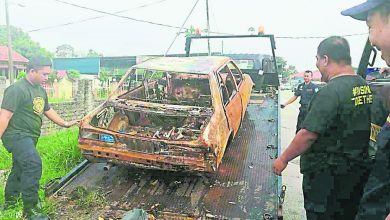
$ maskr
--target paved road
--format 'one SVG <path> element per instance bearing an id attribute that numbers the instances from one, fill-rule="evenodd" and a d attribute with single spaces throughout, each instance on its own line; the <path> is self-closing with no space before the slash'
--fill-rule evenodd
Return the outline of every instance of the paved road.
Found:
<path id="1" fill-rule="evenodd" d="M 284 220 L 302 220 L 306 219 L 305 215 L 305 211 L 303 207 L 303 198 L 301 185 L 302 183 L 302 175 L 299 170 L 299 157 L 289 163 L 286 169 L 283 173 L 282 179 L 283 185 L 287 186 L 285 201 L 283 205 L 284 211 Z M 297 119 L 299 104 L 299 99 L 293 103 L 289 105 L 285 108 L 281 110 L 281 137 L 282 151 L 286 148 L 293 138 L 295 134 L 295 128 Z M 281 103 L 283 103 L 290 98 L 294 94 L 290 91 L 286 90 L 281 92 Z"/>

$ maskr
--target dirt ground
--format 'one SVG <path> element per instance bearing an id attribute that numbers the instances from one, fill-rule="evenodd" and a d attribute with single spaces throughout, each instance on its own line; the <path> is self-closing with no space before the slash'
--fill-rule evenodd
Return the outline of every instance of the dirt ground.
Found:
<path id="1" fill-rule="evenodd" d="M 283 185 L 287 186 L 284 204 L 283 203 L 284 215 L 284 220 L 306 220 L 305 211 L 303 205 L 303 198 L 301 185 L 302 183 L 302 175 L 299 170 L 299 157 L 289 163 L 286 169 L 282 174 L 282 179 Z M 281 110 L 281 137 L 282 151 L 286 148 L 293 138 L 295 134 L 295 128 L 297 119 L 299 104 L 299 98 L 295 102 L 289 105 L 285 108 Z M 289 99 L 294 94 L 290 91 L 286 90 L 281 92 L 281 103 L 283 103 Z"/>

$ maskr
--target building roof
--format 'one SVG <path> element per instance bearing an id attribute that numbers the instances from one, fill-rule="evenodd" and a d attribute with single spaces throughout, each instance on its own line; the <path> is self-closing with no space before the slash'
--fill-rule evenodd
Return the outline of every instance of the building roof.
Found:
<path id="1" fill-rule="evenodd" d="M 100 70 L 100 58 L 98 57 L 89 57 L 87 58 L 54 58 L 53 61 L 53 69 L 58 70 L 65 70 L 67 71 L 72 70 L 76 70 L 80 72 L 81 74 L 92 75 L 98 75 L 98 74 Z"/>
<path id="2" fill-rule="evenodd" d="M 12 60 L 15 62 L 21 62 L 28 63 L 29 61 L 29 60 L 20 54 L 13 50 L 12 51 Z M 6 46 L 0 46 L 0 61 L 8 61 L 8 47 Z"/>
<path id="3" fill-rule="evenodd" d="M 203 56 L 199 57 L 163 57 L 153 58 L 146 61 L 133 67 L 137 68 L 166 71 L 188 73 L 192 73 L 207 74 L 213 71 L 217 71 L 219 68 L 230 60 L 232 60 L 228 57 L 218 56 Z"/>
<path id="4" fill-rule="evenodd" d="M 136 64 L 136 56 L 117 56 L 115 57 L 100 57 L 100 66 L 103 68 L 122 69 L 128 69 L 134 65 Z"/>
<path id="5" fill-rule="evenodd" d="M 313 71 L 313 75 L 312 79 L 315 80 L 321 80 L 321 73 L 318 71 Z M 303 72 L 296 73 L 291 76 L 294 78 L 303 78 L 304 76 L 304 72 L 305 74 L 304 70 Z"/>

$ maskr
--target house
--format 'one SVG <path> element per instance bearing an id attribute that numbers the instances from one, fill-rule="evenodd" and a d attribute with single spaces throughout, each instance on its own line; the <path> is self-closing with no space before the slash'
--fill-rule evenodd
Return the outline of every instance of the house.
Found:
<path id="1" fill-rule="evenodd" d="M 12 54 L 13 66 L 14 76 L 16 76 L 22 71 L 26 71 L 26 67 L 29 60 L 25 57 L 13 50 L 11 54 Z M 4 76 L 8 79 L 9 78 L 8 69 L 9 69 L 8 62 L 9 59 L 8 54 L 8 47 L 6 46 L 0 46 L 0 76 Z"/>
<path id="2" fill-rule="evenodd" d="M 49 96 L 57 99 L 64 100 L 69 100 L 75 96 L 75 88 L 74 88 L 76 84 L 75 83 L 76 81 L 67 75 L 67 71 L 61 70 L 56 72 L 57 74 L 57 79 L 52 83 L 48 82 L 44 85 L 43 86 Z"/>
<path id="3" fill-rule="evenodd" d="M 57 71 L 65 71 L 76 70 L 80 72 L 80 78 L 85 79 L 95 79 L 97 78 L 100 71 L 100 58 L 98 57 L 86 57 L 82 58 L 53 58 L 53 69 Z"/>
<path id="4" fill-rule="evenodd" d="M 101 67 L 100 65 L 101 68 L 110 69 L 115 71 L 116 70 L 124 69 L 127 70 L 131 68 L 132 66 L 136 64 L 136 61 L 137 57 L 135 56 L 120 56 L 116 57 L 100 57 Z"/>
<path id="5" fill-rule="evenodd" d="M 94 92 L 103 91 L 108 91 L 112 88 L 116 88 L 116 83 L 120 80 L 121 76 L 131 67 L 136 64 L 136 56 L 122 56 L 118 57 L 93 57 L 71 58 L 53 58 L 53 68 L 58 74 L 65 73 L 65 74 L 71 70 L 75 70 L 80 72 L 80 79 L 91 79 L 93 83 Z M 67 98 L 70 92 L 63 88 L 70 88 L 62 84 L 70 83 L 66 80 L 62 80 L 57 85 L 62 89 L 57 89 L 54 84 L 46 87 L 49 90 L 51 90 L 51 94 L 58 96 Z M 110 80 L 107 85 L 103 85 L 108 88 L 102 88 L 101 82 L 98 79 L 100 72 L 109 72 Z"/>
<path id="6" fill-rule="evenodd" d="M 98 76 L 100 71 L 103 70 L 108 71 L 112 76 L 117 75 L 121 75 L 125 72 L 131 67 L 136 64 L 136 56 L 121 56 L 117 57 L 94 57 L 72 58 L 53 58 L 53 69 L 57 70 L 65 70 L 63 71 L 75 70 L 79 71 L 81 75 L 81 78 L 85 78 L 96 79 Z"/>

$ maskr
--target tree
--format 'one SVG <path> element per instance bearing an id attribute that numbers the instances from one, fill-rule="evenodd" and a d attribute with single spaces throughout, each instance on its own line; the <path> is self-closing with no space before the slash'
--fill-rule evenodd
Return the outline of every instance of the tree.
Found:
<path id="1" fill-rule="evenodd" d="M 27 75 L 25 71 L 20 71 L 17 76 L 16 79 L 17 80 L 21 79 L 25 77 L 27 76 L 25 75 Z"/>
<path id="2" fill-rule="evenodd" d="M 92 49 L 89 49 L 87 56 L 88 57 L 99 57 L 104 55 L 100 54 Z"/>
<path id="3" fill-rule="evenodd" d="M 185 33 L 185 37 L 196 36 L 201 36 L 202 31 L 205 33 L 207 33 L 207 29 L 201 30 L 200 28 L 195 28 L 195 27 L 191 25 L 190 28 L 186 29 Z"/>
<path id="4" fill-rule="evenodd" d="M 296 67 L 292 65 L 288 65 L 286 59 L 285 61 L 283 57 L 278 57 L 277 55 L 276 59 L 276 63 L 279 71 L 281 73 L 283 78 L 287 78 L 288 77 L 292 74 L 296 73 L 297 72 Z"/>
<path id="5" fill-rule="evenodd" d="M 67 58 L 76 57 L 74 48 L 71 45 L 67 44 L 63 44 L 57 47 L 56 46 L 56 51 L 55 53 L 56 57 L 63 58 Z"/>
<path id="6" fill-rule="evenodd" d="M 186 29 L 185 33 L 185 37 L 189 37 L 195 35 L 195 31 L 196 31 L 194 27 L 191 25 L 189 29 Z"/>
<path id="7" fill-rule="evenodd" d="M 51 72 L 48 76 L 48 81 L 52 87 L 55 81 L 59 82 L 62 78 L 60 78 L 56 72 Z"/>
<path id="8" fill-rule="evenodd" d="M 12 44 L 13 50 L 14 50 L 30 60 L 36 58 L 42 58 L 51 59 L 53 56 L 53 54 L 40 46 L 38 42 L 33 41 L 28 34 L 22 31 L 21 29 L 11 26 Z M 8 40 L 7 39 L 7 27 L 4 25 L 0 25 L 0 45 L 7 45 Z"/>
<path id="9" fill-rule="evenodd" d="M 78 70 L 69 70 L 67 74 L 67 75 L 69 78 L 75 80 L 73 79 L 77 79 L 80 78 L 81 74 Z"/>
<path id="10" fill-rule="evenodd" d="M 97 96 L 100 98 L 107 98 L 109 90 L 108 88 L 108 84 L 110 77 L 110 72 L 106 70 L 102 70 L 99 72 L 98 79 L 100 81 L 101 85 L 97 92 Z"/>
<path id="11" fill-rule="evenodd" d="M 108 73 L 110 72 L 106 70 L 102 70 L 102 72 L 101 70 L 98 76 L 98 79 L 101 83 L 102 88 L 107 81 L 108 83 L 110 73 Z"/>

